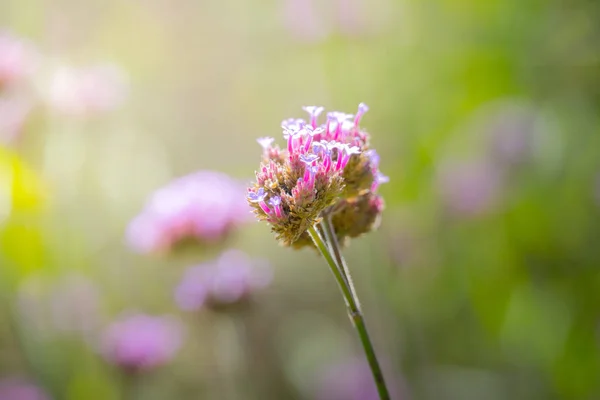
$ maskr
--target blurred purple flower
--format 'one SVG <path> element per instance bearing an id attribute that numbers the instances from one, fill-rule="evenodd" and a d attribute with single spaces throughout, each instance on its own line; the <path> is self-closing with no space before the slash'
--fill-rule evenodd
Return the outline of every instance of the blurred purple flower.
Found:
<path id="1" fill-rule="evenodd" d="M 442 170 L 438 183 L 442 198 L 449 210 L 458 214 L 474 216 L 488 212 L 492 208 L 500 193 L 501 185 L 501 177 L 499 171 L 490 164 L 483 162 L 463 162 L 444 166 Z"/>
<path id="2" fill-rule="evenodd" d="M 205 305 L 216 308 L 238 303 L 248 298 L 252 292 L 266 287 L 272 279 L 272 270 L 264 263 L 258 263 L 239 250 L 226 250 L 217 260 L 188 268 L 185 272 L 182 280 L 175 290 L 175 299 L 181 309 L 188 311 L 196 311 Z"/>
<path id="3" fill-rule="evenodd" d="M 132 248 L 141 253 L 158 252 L 171 249 L 174 245 L 186 239 L 194 239 L 200 242 L 218 242 L 243 223 L 251 221 L 250 209 L 245 199 L 245 188 L 238 182 L 225 174 L 212 171 L 201 171 L 177 179 L 159 189 L 150 197 L 141 213 L 132 220 L 127 230 L 127 240 Z"/>
<path id="4" fill-rule="evenodd" d="M 508 166 L 520 163 L 532 155 L 533 139 L 537 115 L 533 110 L 526 106 L 516 102 L 512 102 L 507 104 L 501 104 L 499 107 L 489 119 L 489 131 L 492 156 L 499 161 L 501 166 Z"/>
<path id="5" fill-rule="evenodd" d="M 31 102 L 19 97 L 6 97 L 0 98 L 0 144 L 9 144 L 14 142 L 19 136 L 24 126 L 32 108 Z"/>
<path id="6" fill-rule="evenodd" d="M 10 377 L 12 378 L 5 378 L 0 381 L 0 400 L 49 400 L 49 397 L 44 392 L 44 391 L 32 383 L 22 378 Z"/>
<path id="7" fill-rule="evenodd" d="M 316 397 L 317 400 L 380 400 L 375 382 L 367 361 L 361 358 L 357 358 L 329 366 L 327 370 L 320 375 L 320 383 Z M 408 396 L 402 395 L 398 381 L 386 379 L 391 398 L 400 400 Z"/>
<path id="8" fill-rule="evenodd" d="M 0 32 L 0 89 L 15 83 L 29 76 L 34 70 L 37 64 L 37 60 L 38 56 L 32 45 L 28 42 L 12 35 L 7 32 Z"/>
<path id="9" fill-rule="evenodd" d="M 97 65 L 91 67 L 83 68 L 63 67 L 57 70 L 52 78 L 48 91 L 48 102 L 53 109 L 60 113 L 71 116 L 88 116 L 113 110 L 121 106 L 127 96 L 127 82 L 121 70 L 112 65 Z"/>
<path id="10" fill-rule="evenodd" d="M 101 352 L 104 358 L 109 362 L 124 369 L 129 372 L 136 372 L 153 368 L 163 365 L 170 361 L 181 346 L 183 333 L 181 324 L 176 320 L 168 316 L 159 317 L 142 314 L 134 314 L 132 315 L 123 315 L 109 326 L 102 336 L 101 347 Z"/>

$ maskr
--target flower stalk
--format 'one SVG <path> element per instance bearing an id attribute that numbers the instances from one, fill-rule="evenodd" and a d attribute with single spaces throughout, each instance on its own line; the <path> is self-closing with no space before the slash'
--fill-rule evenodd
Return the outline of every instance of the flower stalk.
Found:
<path id="1" fill-rule="evenodd" d="M 322 228 L 326 236 L 327 242 L 322 238 L 315 226 L 308 227 L 308 232 L 315 245 L 326 260 L 338 284 L 346 303 L 349 316 L 358 334 L 375 381 L 379 396 L 381 400 L 389 400 L 390 396 L 375 351 L 368 333 L 363 314 L 361 310 L 359 301 L 353 286 L 350 274 L 344 259 L 339 248 L 339 244 L 331 223 L 330 216 L 326 215 L 322 223 Z"/>

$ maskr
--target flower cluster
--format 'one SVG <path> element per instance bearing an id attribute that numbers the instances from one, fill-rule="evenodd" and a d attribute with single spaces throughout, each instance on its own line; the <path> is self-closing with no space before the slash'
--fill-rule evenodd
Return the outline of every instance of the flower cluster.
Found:
<path id="1" fill-rule="evenodd" d="M 242 197 L 244 186 L 225 174 L 212 171 L 201 171 L 177 179 L 156 191 L 151 197 L 143 210 L 129 225 L 127 232 L 127 239 L 132 248 L 141 253 L 166 251 L 187 239 L 192 239 L 201 243 L 214 243 L 223 239 L 235 228 L 249 219 L 249 209 Z"/>
<path id="2" fill-rule="evenodd" d="M 178 321 L 167 316 L 163 317 L 158 317 L 141 314 L 124 315 L 110 325 L 102 337 L 101 350 L 103 357 L 109 362 L 130 372 L 136 372 L 161 366 L 170 360 L 181 346 L 183 333 L 182 328 Z"/>
<path id="3" fill-rule="evenodd" d="M 241 303 L 248 299 L 253 291 L 264 288 L 270 283 L 272 276 L 271 269 L 266 265 L 262 265 L 251 259 L 243 252 L 236 250 L 227 250 L 216 260 L 191 267 L 186 270 L 182 280 L 175 291 L 175 298 L 180 308 L 186 311 L 195 311 L 205 306 L 215 309 L 227 308 Z"/>
<path id="4" fill-rule="evenodd" d="M 287 119 L 282 122 L 283 135 L 287 142 L 286 149 L 273 145 L 275 139 L 268 137 L 257 139 L 263 149 L 263 160 L 256 174 L 256 182 L 248 191 L 247 198 L 259 220 L 268 222 L 279 241 L 288 246 L 300 247 L 311 244 L 306 232 L 308 228 L 318 222 L 324 212 L 332 212 L 334 226 L 339 238 L 354 237 L 367 232 L 373 228 L 383 208 L 383 200 L 377 193 L 378 186 L 389 179 L 379 171 L 379 157 L 375 151 L 369 148 L 369 134 L 360 128 L 360 122 L 368 107 L 361 102 L 355 115 L 338 112 L 328 112 L 325 124 L 318 124 L 318 118 L 325 108 L 312 106 L 302 108 L 309 114 L 309 120 Z"/>

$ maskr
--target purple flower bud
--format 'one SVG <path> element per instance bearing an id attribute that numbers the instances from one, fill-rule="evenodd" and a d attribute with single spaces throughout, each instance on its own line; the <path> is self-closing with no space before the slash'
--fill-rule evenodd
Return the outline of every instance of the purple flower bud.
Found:
<path id="1" fill-rule="evenodd" d="M 358 110 L 354 120 L 354 126 L 357 127 L 358 127 L 359 124 L 362 117 L 369 109 L 369 107 L 364 103 L 360 103 L 358 107 Z"/>
<path id="2" fill-rule="evenodd" d="M 257 141 L 265 150 L 269 148 L 274 141 L 275 139 L 271 137 L 260 137 L 262 138 L 258 138 Z"/>
<path id="3" fill-rule="evenodd" d="M 377 170 L 375 174 L 375 178 L 372 185 L 371 190 L 372 192 L 376 192 L 379 187 L 380 184 L 387 183 L 390 181 L 389 177 L 383 174 L 379 171 Z"/>
<path id="4" fill-rule="evenodd" d="M 366 153 L 369 158 L 371 163 L 371 167 L 376 170 L 379 166 L 380 161 L 380 157 L 376 151 L 377 150 L 371 149 L 366 152 Z"/>
<path id="5" fill-rule="evenodd" d="M 136 372 L 161 366 L 171 360 L 181 345 L 183 333 L 181 323 L 169 316 L 158 317 L 141 314 L 124 314 L 109 326 L 103 335 L 100 349 L 104 358 L 109 362 L 131 372 Z"/>

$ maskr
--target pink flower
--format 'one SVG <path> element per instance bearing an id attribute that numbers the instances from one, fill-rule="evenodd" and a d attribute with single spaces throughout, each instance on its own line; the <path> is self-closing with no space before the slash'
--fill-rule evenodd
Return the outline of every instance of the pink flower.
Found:
<path id="1" fill-rule="evenodd" d="M 167 316 L 156 317 L 143 314 L 135 314 L 131 315 L 123 315 L 109 326 L 103 335 L 100 349 L 103 356 L 107 361 L 130 372 L 151 369 L 165 364 L 172 359 L 181 346 L 183 333 L 181 324 L 172 318 Z"/>
<path id="2" fill-rule="evenodd" d="M 29 76 L 35 68 L 37 63 L 37 54 L 32 45 L 28 42 L 22 39 L 13 36 L 6 32 L 0 32 L 0 89 L 15 83 Z"/>
<path id="3" fill-rule="evenodd" d="M 73 116 L 87 116 L 110 111 L 119 107 L 124 101 L 127 94 L 127 85 L 126 80 L 121 71 L 113 65 L 98 65 L 90 67 L 78 69 L 70 67 L 63 67 L 56 71 L 50 83 L 48 98 L 51 108 L 63 114 Z"/>
<path id="4" fill-rule="evenodd" d="M 11 378 L 6 378 L 0 381 L 0 400 L 49 400 L 49 397 L 38 387 L 25 379 L 13 377 Z"/>
<path id="5" fill-rule="evenodd" d="M 329 29 L 325 22 L 321 20 L 317 14 L 314 0 L 284 0 L 284 6 L 283 19 L 285 27 L 296 39 L 308 42 L 317 42 L 325 39 L 330 34 Z"/>
<path id="6" fill-rule="evenodd" d="M 365 103 L 359 103 L 356 115 L 335 111 L 326 113 L 326 123 L 320 124 L 318 120 L 325 108 L 318 106 L 306 106 L 302 108 L 309 114 L 309 121 L 291 118 L 282 121 L 283 136 L 287 143 L 285 149 L 280 149 L 270 137 L 257 139 L 263 150 L 262 161 L 256 173 L 256 181 L 248 190 L 246 197 L 258 219 L 267 222 L 278 240 L 285 245 L 299 247 L 312 242 L 302 240 L 308 228 L 316 223 L 323 213 L 338 205 L 346 208 L 352 201 L 353 215 L 369 218 L 356 218 L 355 235 L 365 233 L 374 227 L 372 223 L 383 210 L 382 200 L 372 204 L 371 213 L 364 213 L 354 207 L 359 197 L 374 195 L 381 184 L 390 180 L 379 171 L 379 155 L 369 147 L 369 134 L 360 127 L 360 122 L 369 108 Z M 336 232 L 341 233 L 341 226 L 336 226 Z"/>
<path id="7" fill-rule="evenodd" d="M 187 311 L 197 310 L 205 305 L 217 308 L 238 303 L 248 298 L 252 292 L 264 288 L 270 283 L 272 276 L 271 269 L 250 259 L 245 253 L 237 250 L 227 250 L 218 259 L 211 262 L 191 267 L 185 271 L 183 279 L 176 289 L 175 298 L 180 308 Z"/>
<path id="8" fill-rule="evenodd" d="M 242 185 L 225 174 L 212 171 L 201 171 L 177 179 L 156 191 L 147 202 L 142 212 L 131 221 L 127 230 L 127 239 L 133 249 L 141 253 L 167 251 L 177 244 L 187 239 L 213 243 L 222 240 L 241 224 L 250 221 L 250 209 L 244 198 L 244 189 Z"/>

